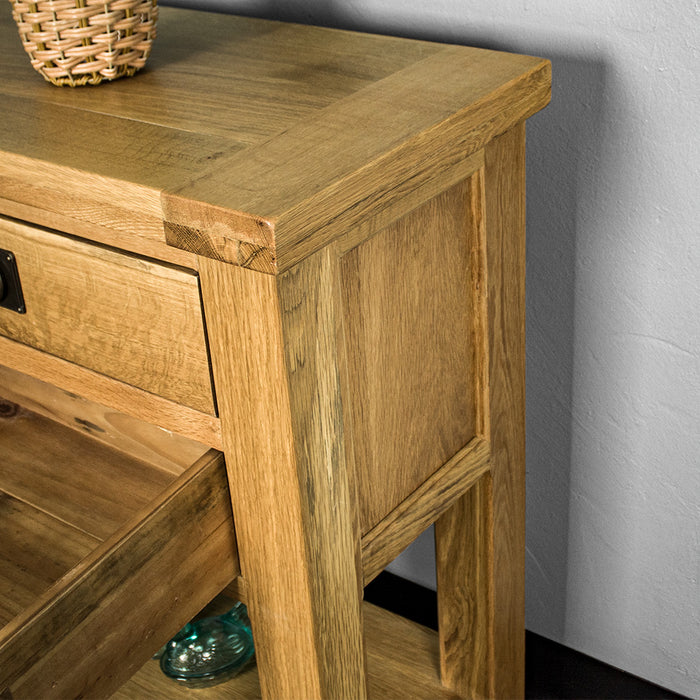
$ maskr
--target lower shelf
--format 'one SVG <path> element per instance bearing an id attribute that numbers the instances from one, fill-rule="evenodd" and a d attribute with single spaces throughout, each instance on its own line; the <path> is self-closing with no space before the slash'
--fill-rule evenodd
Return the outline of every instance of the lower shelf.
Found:
<path id="1" fill-rule="evenodd" d="M 460 697 L 441 687 L 439 677 L 438 640 L 435 632 L 375 606 L 364 603 L 364 623 L 369 683 L 369 697 L 375 700 L 405 700 L 411 698 L 438 700 L 455 700 Z M 253 664 L 232 680 L 209 688 L 191 689 L 177 684 L 163 675 L 157 661 L 150 661 L 113 696 L 112 700 L 182 700 L 187 698 L 200 700 L 256 700 L 261 698 L 257 667 Z"/>
<path id="2" fill-rule="evenodd" d="M 152 426 L 136 425 L 131 419 L 0 368 L 0 658 L 0 697 L 31 698 L 106 697 L 125 682 L 170 636 L 239 573 L 228 488 L 222 454 L 201 445 L 171 448 L 169 434 Z M 168 457 L 174 451 L 189 455 L 185 459 Z"/>

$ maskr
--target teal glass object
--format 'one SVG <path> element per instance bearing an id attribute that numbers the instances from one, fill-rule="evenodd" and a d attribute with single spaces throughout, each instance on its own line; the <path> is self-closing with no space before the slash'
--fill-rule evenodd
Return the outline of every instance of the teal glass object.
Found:
<path id="1" fill-rule="evenodd" d="M 166 645 L 160 658 L 160 666 L 165 675 L 180 683 L 193 687 L 201 687 L 213 685 L 228 680 L 241 671 L 254 655 L 254 646 L 250 623 L 245 605 L 239 602 L 226 613 L 215 617 L 203 618 L 187 624 Z"/>

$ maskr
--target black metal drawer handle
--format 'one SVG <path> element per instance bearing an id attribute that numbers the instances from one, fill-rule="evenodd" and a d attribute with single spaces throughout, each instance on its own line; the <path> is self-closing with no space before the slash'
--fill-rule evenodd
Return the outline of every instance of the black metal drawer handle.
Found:
<path id="1" fill-rule="evenodd" d="M 20 313 L 26 313 L 25 305 L 15 257 L 11 251 L 0 249 L 0 307 L 5 308 Z"/>

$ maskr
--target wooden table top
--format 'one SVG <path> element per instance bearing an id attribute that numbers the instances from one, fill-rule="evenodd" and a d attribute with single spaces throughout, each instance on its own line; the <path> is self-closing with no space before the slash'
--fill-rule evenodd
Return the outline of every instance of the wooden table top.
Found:
<path id="1" fill-rule="evenodd" d="M 487 141 L 545 106 L 550 96 L 550 65 L 546 60 L 492 51 L 164 7 L 160 9 L 157 38 L 146 68 L 134 77 L 92 87 L 59 88 L 46 83 L 31 67 L 14 28 L 9 4 L 0 11 L 0 211 L 89 237 L 92 223 L 96 239 L 122 246 L 124 238 L 163 243 L 267 272 L 281 272 L 332 240 L 360 214 L 367 215 L 389 192 L 432 177 L 437 153 L 453 162 L 480 149 Z"/>

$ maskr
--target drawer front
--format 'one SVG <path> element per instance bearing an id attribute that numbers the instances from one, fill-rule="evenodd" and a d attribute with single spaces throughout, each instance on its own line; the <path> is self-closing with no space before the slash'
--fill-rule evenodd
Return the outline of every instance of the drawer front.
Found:
<path id="1" fill-rule="evenodd" d="M 25 344 L 187 406 L 211 414 L 215 412 L 200 300 L 198 276 L 194 273 L 121 253 L 9 220 L 0 218 L 0 248 L 14 253 L 23 294 L 26 314 L 0 307 L 0 334 Z"/>

